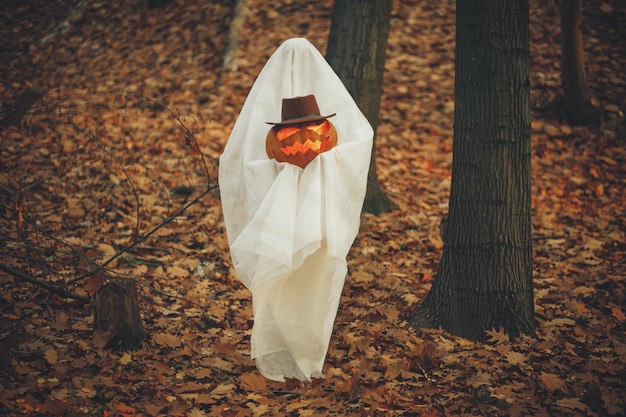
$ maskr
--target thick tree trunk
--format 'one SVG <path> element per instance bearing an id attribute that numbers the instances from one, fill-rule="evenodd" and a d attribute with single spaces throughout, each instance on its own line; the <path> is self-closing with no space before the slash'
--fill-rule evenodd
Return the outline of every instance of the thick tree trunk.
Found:
<path id="1" fill-rule="evenodd" d="M 372 126 L 375 133 L 377 128 L 388 34 L 392 0 L 336 0 L 333 9 L 326 59 L 341 79 Z M 396 206 L 381 189 L 376 171 L 375 150 L 374 145 L 368 175 L 368 186 L 363 211 L 376 214 L 393 210 Z"/>
<path id="2" fill-rule="evenodd" d="M 598 126 L 601 121 L 601 113 L 592 103 L 586 75 L 581 25 L 582 17 L 582 0 L 561 0 L 562 60 L 562 83 L 563 93 L 562 108 L 569 125 L 589 125 Z"/>
<path id="3" fill-rule="evenodd" d="M 532 267 L 530 171 L 529 38 L 528 0 L 457 0 L 457 13 L 455 103 L 452 178 L 449 214 L 446 227 L 443 254 L 437 276 L 429 293 L 410 323 L 414 327 L 442 327 L 452 333 L 475 340 L 484 341 L 486 330 L 503 327 L 511 336 L 534 332 L 534 315 Z"/>
<path id="4" fill-rule="evenodd" d="M 120 279 L 109 283 L 100 288 L 94 295 L 94 331 L 110 332 L 109 338 L 106 347 L 116 350 L 127 350 L 140 348 L 143 340 L 147 337 L 147 333 L 143 325 L 134 280 Z"/>

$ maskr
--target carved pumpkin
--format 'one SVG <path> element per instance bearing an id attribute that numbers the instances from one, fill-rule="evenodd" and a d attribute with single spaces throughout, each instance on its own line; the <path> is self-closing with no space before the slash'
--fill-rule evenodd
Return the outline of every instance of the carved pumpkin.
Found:
<path id="1" fill-rule="evenodd" d="M 323 120 L 285 125 L 276 125 L 269 130 L 266 139 L 266 153 L 270 159 L 274 159 L 280 162 L 287 162 L 298 166 L 304 168 L 318 155 L 331 149 L 337 144 L 337 133 L 333 124 L 329 120 Z"/>

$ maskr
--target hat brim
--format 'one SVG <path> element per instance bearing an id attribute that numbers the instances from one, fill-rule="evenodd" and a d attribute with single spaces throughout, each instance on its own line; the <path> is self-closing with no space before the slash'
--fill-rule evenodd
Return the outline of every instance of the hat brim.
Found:
<path id="1" fill-rule="evenodd" d="M 328 118 L 332 117 L 336 115 L 336 113 L 334 113 L 326 116 L 322 115 L 315 115 L 290 119 L 279 122 L 266 122 L 267 124 L 274 125 L 282 125 L 295 124 L 307 122 L 311 121 L 324 120 Z"/>

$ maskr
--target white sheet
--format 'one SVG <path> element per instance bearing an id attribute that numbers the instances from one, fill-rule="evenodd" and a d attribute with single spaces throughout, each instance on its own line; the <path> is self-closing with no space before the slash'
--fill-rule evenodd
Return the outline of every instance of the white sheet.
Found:
<path id="1" fill-rule="evenodd" d="M 220 159 L 219 182 L 226 228 L 232 260 L 238 277 L 251 291 L 254 315 L 251 354 L 260 372 L 269 379 L 283 381 L 285 377 L 307 380 L 313 377 L 322 377 L 322 371 L 347 270 L 346 256 L 358 232 L 361 210 L 364 198 L 373 137 L 372 128 L 340 80 L 316 48 L 307 39 L 295 38 L 284 42 L 268 60 L 250 91 Z M 280 120 L 282 98 L 290 98 L 314 93 L 322 114 L 338 113 L 331 119 L 338 133 L 338 146 L 315 158 L 305 169 L 286 163 L 280 163 L 268 158 L 265 151 L 265 137 L 271 126 L 265 122 Z"/>

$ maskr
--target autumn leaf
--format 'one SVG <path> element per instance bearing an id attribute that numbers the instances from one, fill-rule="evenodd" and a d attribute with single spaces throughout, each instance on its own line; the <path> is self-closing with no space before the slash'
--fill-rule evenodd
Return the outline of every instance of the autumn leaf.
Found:
<path id="1" fill-rule="evenodd" d="M 431 410 L 427 410 L 419 414 L 420 416 L 421 417 L 439 417 L 442 415 L 435 409 L 429 409 Z"/>
<path id="2" fill-rule="evenodd" d="M 166 408 L 168 404 L 165 402 L 156 404 L 145 404 L 144 408 L 148 414 L 149 415 L 154 417 L 158 415 Z"/>
<path id="3" fill-rule="evenodd" d="M 550 393 L 554 393 L 556 391 L 562 391 L 565 385 L 565 381 L 557 375 L 551 373 L 541 372 L 540 377 L 541 381 L 544 386 Z"/>
<path id="4" fill-rule="evenodd" d="M 508 335 L 507 336 L 503 328 L 501 328 L 497 330 L 496 329 L 488 330 L 487 329 L 486 333 L 490 342 L 496 344 L 507 343 L 511 340 L 510 339 Z"/>
<path id="5" fill-rule="evenodd" d="M 132 362 L 132 355 L 129 353 L 124 353 L 119 359 L 119 363 L 122 365 L 126 365 L 131 362 Z"/>
<path id="6" fill-rule="evenodd" d="M 240 379 L 242 388 L 253 391 L 265 390 L 267 387 L 267 380 L 263 376 L 258 373 L 254 372 L 255 373 L 250 373 L 241 375 Z"/>
<path id="7" fill-rule="evenodd" d="M 209 387 L 207 386 L 209 385 L 192 381 L 186 383 L 175 389 L 176 393 L 187 393 L 205 390 Z"/>
<path id="8" fill-rule="evenodd" d="M 121 402 L 115 405 L 115 412 L 123 417 L 127 417 L 136 416 L 136 409 Z"/>
<path id="9" fill-rule="evenodd" d="M 622 310 L 622 309 L 616 306 L 615 306 L 611 308 L 612 317 L 620 323 L 626 323 L 626 316 Z"/>
<path id="10" fill-rule="evenodd" d="M 172 348 L 181 347 L 181 342 L 180 337 L 165 333 L 158 333 L 153 336 L 153 340 L 159 345 L 166 347 Z"/>
<path id="11" fill-rule="evenodd" d="M 526 356 L 518 352 L 512 351 L 510 351 L 506 353 L 506 359 L 509 364 L 514 365 L 521 365 L 526 363 L 528 359 Z"/>
<path id="12" fill-rule="evenodd" d="M 186 416 L 187 417 L 207 417 L 208 415 L 206 412 L 198 408 L 192 408 L 191 410 L 187 411 Z"/>
<path id="13" fill-rule="evenodd" d="M 556 405 L 573 410 L 584 411 L 588 410 L 588 406 L 581 402 L 579 399 L 575 398 L 565 398 L 555 401 Z"/>
<path id="14" fill-rule="evenodd" d="M 44 356 L 47 362 L 51 365 L 55 365 L 58 361 L 58 355 L 56 350 L 52 348 L 48 348 L 44 353 Z"/>

